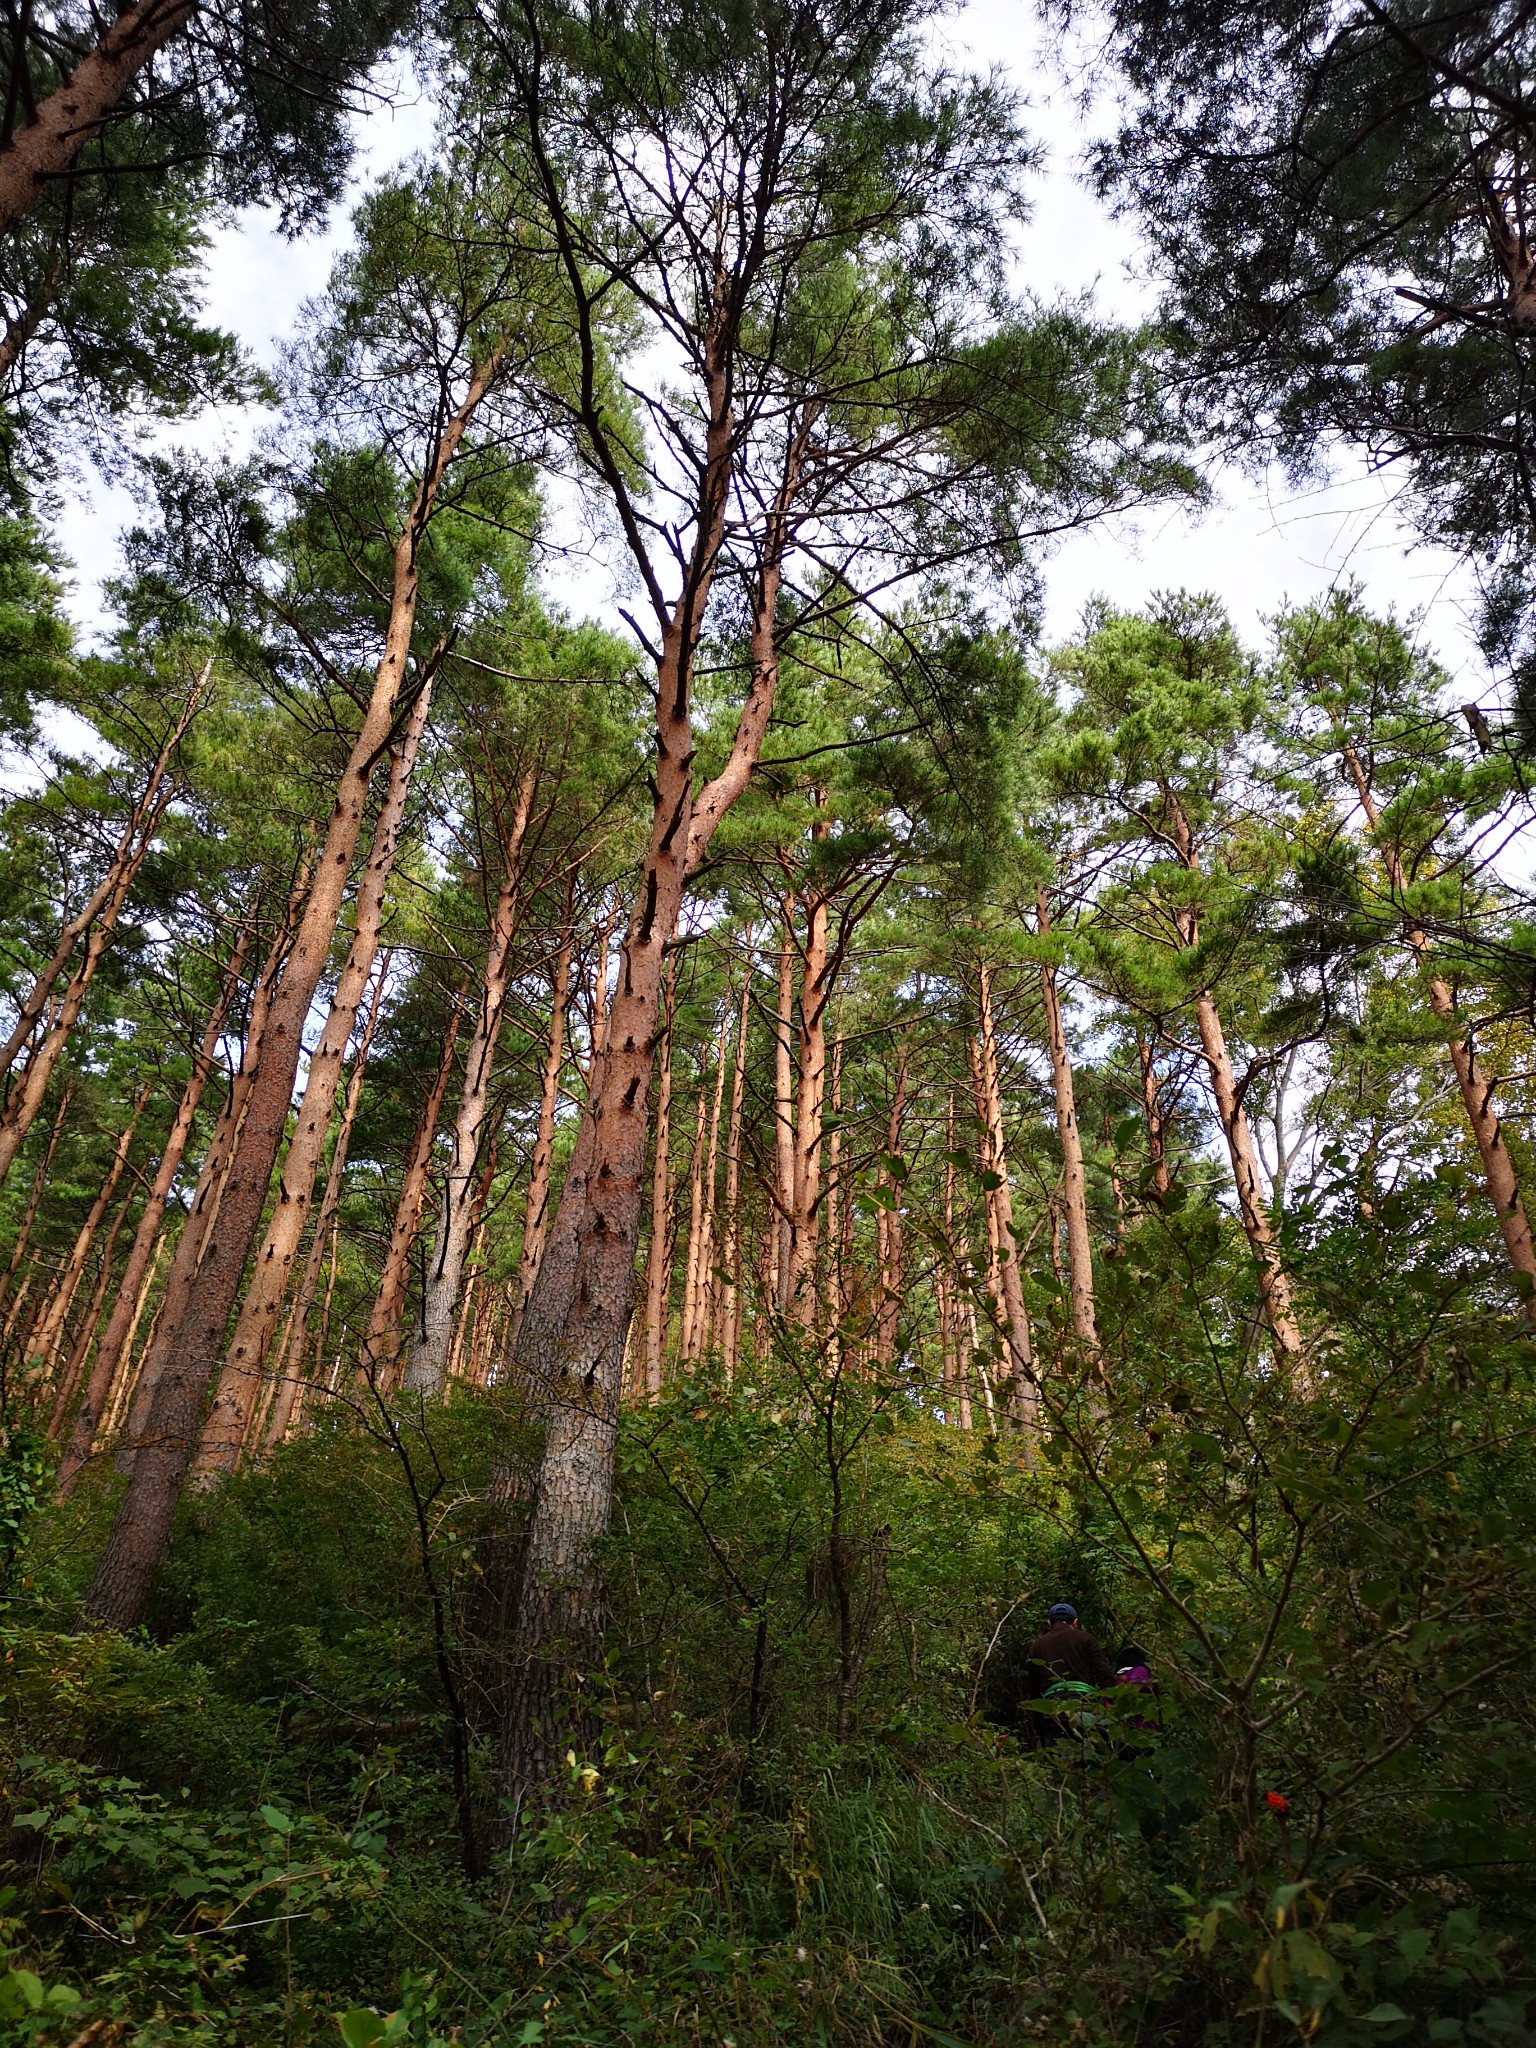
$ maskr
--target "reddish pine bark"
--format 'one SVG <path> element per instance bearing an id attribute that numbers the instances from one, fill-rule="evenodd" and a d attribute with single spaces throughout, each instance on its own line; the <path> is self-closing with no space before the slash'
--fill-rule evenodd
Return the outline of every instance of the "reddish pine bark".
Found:
<path id="1" fill-rule="evenodd" d="M 79 913 L 66 926 L 52 958 L 21 1005 L 17 1021 L 0 1055 L 0 1072 L 9 1076 L 22 1049 L 43 1029 L 20 1074 L 8 1090 L 0 1120 L 0 1181 L 4 1180 L 35 1117 L 160 822 L 177 790 L 169 769 L 176 750 L 198 708 L 210 674 L 210 664 L 200 673 L 155 759 L 143 790 L 135 801 L 102 881 Z M 53 993 L 82 936 L 86 937 L 83 953 L 55 1006 Z"/>
<path id="2" fill-rule="evenodd" d="M 389 773 L 354 908 L 353 935 L 315 1051 L 278 1182 L 276 1200 L 223 1362 L 194 1467 L 200 1481 L 209 1481 L 236 1468 L 264 1383 L 264 1372 L 327 1143 L 346 1054 L 380 945 L 387 889 L 403 826 L 410 781 L 430 705 L 431 672 L 420 680 L 407 723 L 390 757 Z"/>
<path id="3" fill-rule="evenodd" d="M 532 1291 L 546 1242 L 552 1186 L 553 1149 L 561 1079 L 565 1063 L 566 1016 L 569 1001 L 572 942 L 569 920 L 562 935 L 554 969 L 549 1030 L 541 1080 L 539 1111 L 525 1203 L 522 1245 L 512 1328 L 514 1338 Z"/>
<path id="4" fill-rule="evenodd" d="M 443 476 L 493 373 L 491 364 L 475 370 L 467 395 L 440 435 L 395 548 L 389 624 L 368 704 L 340 781 L 300 926 L 257 1043 L 250 1098 L 221 1205 L 174 1334 L 174 1351 L 157 1384 L 146 1436 L 84 1605 L 93 1618 L 120 1628 L 140 1622 L 168 1541 L 171 1524 L 198 1438 L 203 1403 L 221 1357 L 228 1323 L 260 1222 L 288 1117 L 304 1026 L 333 941 L 376 762 L 382 757 L 403 691 L 415 620 L 421 542 Z"/>
<path id="5" fill-rule="evenodd" d="M 1074 1079 L 1067 1046 L 1054 965 L 1041 961 L 1040 976 L 1058 1131 L 1063 1160 L 1062 1200 L 1065 1216 L 1069 1264 L 1069 1301 L 1072 1332 L 1095 1354 L 1098 1347 L 1084 1157 L 1076 1108 Z M 1044 887 L 1037 890 L 1037 929 L 1043 937 L 1050 932 L 1049 901 Z"/>
<path id="6" fill-rule="evenodd" d="M 670 1116 L 673 1086 L 671 1042 L 675 1003 L 676 955 L 669 957 L 666 968 L 663 1018 L 659 1046 L 659 1076 L 655 1119 L 650 1200 L 650 1235 L 647 1254 L 643 1362 L 645 1393 L 653 1398 L 661 1391 L 663 1355 L 668 1318 L 673 1249 L 673 1197 L 670 1156 Z"/>
<path id="7" fill-rule="evenodd" d="M 119 1135 L 107 1175 L 78 1234 L 68 1260 L 43 1311 L 29 1335 L 26 1350 L 27 1365 L 44 1382 L 51 1377 L 75 1295 L 88 1268 L 91 1251 L 127 1162 L 129 1148 L 150 1091 L 146 1086 L 135 1098 L 127 1124 Z M 54 1436 L 63 1419 L 63 1407 L 56 1407 L 49 1434 Z"/>
<path id="8" fill-rule="evenodd" d="M 0 235 L 9 231 L 35 204 L 49 182 L 67 174 L 87 141 L 100 130 L 133 82 L 160 49 L 182 29 L 196 11 L 199 0 L 141 0 L 123 9 L 95 47 L 53 93 L 39 103 L 31 119 L 0 152 Z"/>
<path id="9" fill-rule="evenodd" d="M 473 1188 L 485 1143 L 491 1081 L 511 977 L 523 877 L 523 854 L 536 784 L 535 770 L 530 766 L 520 781 L 510 819 L 505 822 L 502 847 L 503 873 L 492 916 L 475 1026 L 466 1055 L 464 1080 L 451 1131 L 451 1153 L 445 1177 L 441 1220 L 423 1300 L 420 1331 L 404 1379 L 407 1390 L 429 1396 L 439 1393 L 445 1382 L 470 1235 Z"/>
<path id="10" fill-rule="evenodd" d="M 1485 1182 L 1527 1317 L 1536 1322 L 1536 1248 L 1514 1165 L 1503 1137 L 1501 1122 L 1493 1106 L 1494 1083 L 1482 1074 L 1470 1034 L 1458 1024 L 1456 999 L 1448 981 L 1432 972 L 1429 981 L 1430 1007 L 1437 1020 L 1455 1027 L 1447 1047 L 1484 1172 Z M 1401 896 L 1407 884 L 1402 862 L 1395 848 L 1379 841 L 1380 815 L 1368 777 L 1353 745 L 1345 742 L 1343 752 L 1371 832 L 1377 841 L 1392 888 Z M 1431 949 L 1427 933 L 1411 923 L 1405 936 L 1417 962 L 1424 966 Z"/>
<path id="11" fill-rule="evenodd" d="M 61 1496 L 68 1496 L 90 1455 L 142 1305 L 142 1288 L 159 1240 L 168 1201 L 231 1007 L 238 992 L 254 923 L 253 913 L 243 923 L 181 1097 L 131 1247 L 112 1310 L 61 1461 L 58 1486 Z"/>
<path id="12" fill-rule="evenodd" d="M 989 1236 L 997 1273 L 996 1295 L 1009 1363 L 1010 1389 L 1015 1419 L 1031 1426 L 1039 1419 L 1039 1394 L 1030 1323 L 1024 1301 L 1007 1162 L 990 968 L 983 962 L 979 969 L 979 1033 L 974 1052 L 974 1076 L 983 1131 L 983 1158 L 986 1171 L 998 1184 L 987 1190 L 986 1202 Z"/>

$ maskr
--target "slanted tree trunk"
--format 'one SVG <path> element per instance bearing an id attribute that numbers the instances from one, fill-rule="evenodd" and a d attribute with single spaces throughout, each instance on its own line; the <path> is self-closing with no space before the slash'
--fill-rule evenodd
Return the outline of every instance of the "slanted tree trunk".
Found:
<path id="1" fill-rule="evenodd" d="M 725 1248 L 725 1278 L 721 1290 L 717 1339 L 729 1384 L 739 1356 L 741 1338 L 743 1249 L 741 1205 L 741 1152 L 751 984 L 750 969 L 744 971 L 733 1064 L 726 1150 L 726 1173 L 723 1221 Z"/>
<path id="2" fill-rule="evenodd" d="M 315 1221 L 310 1248 L 286 1330 L 264 1434 L 267 1449 L 285 1440 L 304 1386 L 302 1367 L 309 1317 L 316 1294 L 327 1234 L 335 1230 L 354 1124 L 392 958 L 386 953 L 376 980 L 370 1010 L 352 1068 L 324 1192 Z"/>
<path id="3" fill-rule="evenodd" d="M 1024 1426 L 1035 1426 L 1039 1419 L 1039 1394 L 1030 1323 L 1024 1301 L 1007 1163 L 990 969 L 984 962 L 979 966 L 979 1038 L 975 1041 L 974 1070 L 983 1134 L 983 1156 L 988 1174 L 998 1183 L 987 1190 L 989 1240 L 996 1245 L 999 1302 L 1011 1379 L 1010 1393 L 1015 1417 Z"/>
<path id="4" fill-rule="evenodd" d="M 1097 1355 L 1098 1343 L 1084 1157 L 1076 1109 L 1074 1079 L 1067 1046 L 1054 964 L 1041 960 L 1040 975 L 1048 1052 L 1052 1073 L 1058 1131 L 1063 1159 L 1062 1197 L 1068 1246 L 1070 1319 L 1073 1332 L 1090 1351 Z M 1037 927 L 1041 937 L 1047 936 L 1051 929 L 1048 894 L 1042 886 L 1037 890 Z"/>
<path id="5" fill-rule="evenodd" d="M 50 1298 L 28 1338 L 26 1353 L 28 1364 L 44 1382 L 51 1377 L 75 1295 L 88 1267 L 92 1247 L 108 1210 L 127 1161 L 129 1149 L 150 1090 L 146 1086 L 135 1098 L 127 1124 L 119 1135 L 107 1175 L 78 1234 L 68 1260 Z M 56 1407 L 51 1436 L 62 1421 L 62 1410 Z"/>
<path id="6" fill-rule="evenodd" d="M 1470 1035 L 1458 1021 L 1456 999 L 1450 984 L 1439 974 L 1431 973 L 1429 983 L 1430 1007 L 1436 1019 L 1453 1027 L 1448 1051 L 1483 1168 L 1485 1183 L 1527 1317 L 1536 1322 L 1536 1248 L 1515 1170 L 1493 1102 L 1495 1083 L 1482 1073 Z M 1371 832 L 1377 843 L 1392 887 L 1401 897 L 1407 885 L 1402 862 L 1395 848 L 1380 841 L 1380 815 L 1369 780 L 1354 745 L 1346 741 L 1343 752 Z M 1427 932 L 1411 922 L 1405 936 L 1418 964 L 1426 965 L 1431 948 Z"/>
<path id="7" fill-rule="evenodd" d="M 14 1292 L 16 1277 L 31 1247 L 31 1238 L 42 1196 L 50 1175 L 53 1160 L 74 1096 L 75 1084 L 72 1078 L 63 1087 L 43 1157 L 38 1165 L 8 1262 L 0 1292 L 7 1304 L 3 1338 L 9 1338 L 15 1318 L 15 1307 L 18 1297 Z"/>
<path id="8" fill-rule="evenodd" d="M 387 890 L 403 827 L 411 777 L 429 709 L 432 678 L 430 667 L 420 678 L 405 728 L 391 753 L 388 777 L 355 903 L 352 939 L 334 991 L 321 1037 L 311 1057 L 305 1086 L 279 1178 L 276 1199 L 219 1375 L 194 1468 L 199 1481 L 206 1484 L 236 1469 L 264 1383 L 264 1372 L 327 1143 L 346 1054 L 380 945 Z"/>
<path id="9" fill-rule="evenodd" d="M 659 1043 L 659 1069 L 650 1198 L 651 1227 L 647 1255 L 644 1336 L 644 1383 L 646 1395 L 654 1399 L 661 1391 L 663 1355 L 668 1318 L 673 1249 L 673 1194 L 670 1155 L 670 1117 L 673 1086 L 671 1043 L 675 1006 L 676 958 L 673 954 L 666 963 L 662 1027 Z"/>
<path id="10" fill-rule="evenodd" d="M 163 1231 L 155 1244 L 148 1268 L 141 1283 L 123 1348 L 121 1368 L 110 1391 L 97 1436 L 110 1437 L 121 1424 L 132 1396 L 135 1378 L 132 1349 L 139 1325 L 151 1294 L 168 1241 Z M 153 1339 L 155 1320 L 153 1316 L 145 1350 Z"/>
<path id="11" fill-rule="evenodd" d="M 256 1046 L 250 1099 L 220 1209 L 175 1333 L 173 1354 L 156 1387 L 149 1427 L 85 1604 L 92 1617 L 122 1628 L 139 1623 L 169 1539 L 171 1524 L 199 1434 L 202 1406 L 222 1354 L 228 1323 L 260 1222 L 274 1166 L 286 1127 L 305 1023 L 335 935 L 353 856 L 365 815 L 375 765 L 385 752 L 405 688 L 416 609 L 421 544 L 439 485 L 480 400 L 489 388 L 493 365 L 476 368 L 467 395 L 441 432 L 394 550 L 390 618 L 369 701 L 343 772 L 300 926 Z"/>
<path id="12" fill-rule="evenodd" d="M 10 1076 L 19 1053 L 47 1025 L 7 1093 L 0 1117 L 0 1182 L 5 1178 L 36 1115 L 132 887 L 177 787 L 169 771 L 175 751 L 198 708 L 211 668 L 205 666 L 161 746 L 140 796 L 136 799 L 102 881 L 81 911 L 67 924 L 53 956 L 22 1003 L 16 1023 L 0 1056 L 0 1072 Z M 86 936 L 83 953 L 55 1005 L 54 990 L 81 937 Z"/>
<path id="13" fill-rule="evenodd" d="M 60 1464 L 58 1491 L 66 1498 L 90 1456 L 142 1306 L 142 1288 L 160 1240 L 166 1209 L 231 1007 L 237 995 L 255 922 L 253 913 L 244 920 L 186 1082 L 127 1259 L 116 1298 Z"/>
<path id="14" fill-rule="evenodd" d="M 133 83 L 159 50 L 184 27 L 197 10 L 199 0 L 140 0 L 122 10 L 98 43 L 54 92 L 38 104 L 30 119 L 0 152 L 0 236 L 6 233 L 30 211 L 50 182 L 67 175 L 87 141 L 99 132 Z"/>
<path id="15" fill-rule="evenodd" d="M 565 1064 L 566 1015 L 569 1001 L 572 943 L 569 916 L 555 961 L 549 1031 L 541 1081 L 539 1111 L 525 1202 L 522 1245 L 512 1327 L 513 1337 L 530 1298 L 547 1239 L 551 1192 L 554 1143 L 561 1077 Z"/>
<path id="16" fill-rule="evenodd" d="M 510 982 L 522 884 L 522 855 L 537 779 L 531 766 L 522 778 L 503 845 L 503 876 L 491 920 L 488 949 L 475 1027 L 466 1056 L 464 1083 L 451 1132 L 452 1150 L 445 1178 L 441 1221 L 423 1300 L 420 1340 L 413 1348 L 404 1383 L 409 1391 L 431 1397 L 440 1393 L 445 1381 L 470 1234 L 473 1191 L 486 1139 L 490 1086 Z"/>
<path id="17" fill-rule="evenodd" d="M 362 1372 L 381 1392 L 389 1390 L 396 1373 L 411 1254 L 421 1227 L 432 1152 L 443 1102 L 451 1079 L 463 1007 L 455 1001 L 442 1050 L 439 1067 L 423 1107 L 404 1172 L 363 1351 Z"/>
<path id="18" fill-rule="evenodd" d="M 313 868 L 307 855 L 299 864 L 285 910 L 252 995 L 241 1059 L 229 1087 L 202 1164 L 190 1210 L 183 1224 L 150 1340 L 138 1374 L 126 1430 L 118 1437 L 117 1462 L 129 1466 L 145 1436 L 160 1377 L 170 1357 L 169 1339 L 180 1323 L 210 1230 L 215 1224 L 254 1078 L 253 1046 L 260 1040 L 282 964 L 298 924 Z"/>
<path id="19" fill-rule="evenodd" d="M 101 1314 L 113 1275 L 116 1245 L 133 1202 L 131 1194 L 119 1207 L 97 1259 L 97 1273 L 89 1302 L 79 1323 L 75 1339 L 60 1380 L 47 1433 L 55 1442 L 62 1433 L 75 1399 L 92 1344 L 99 1330 Z"/>

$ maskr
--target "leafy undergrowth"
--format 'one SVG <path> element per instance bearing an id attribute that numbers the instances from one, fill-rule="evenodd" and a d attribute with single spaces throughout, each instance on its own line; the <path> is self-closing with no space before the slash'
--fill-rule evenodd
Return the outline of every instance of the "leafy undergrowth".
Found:
<path id="1" fill-rule="evenodd" d="M 706 1377 L 627 1419 L 609 1577 L 615 1618 L 583 1748 L 551 1808 L 480 1878 L 464 1877 L 450 1781 L 450 1720 L 431 1654 L 431 1613 L 398 1456 L 375 1439 L 323 1430 L 187 1508 L 152 1628 L 133 1640 L 73 1631 L 74 1602 L 109 1500 L 88 1490 L 35 1528 L 4 1634 L 9 1818 L 1 1925 L 0 2040 L 98 2044 L 521 2043 L 1141 2043 L 1530 2041 L 1532 1561 L 1523 1354 L 1511 1347 L 1488 1398 L 1463 1385 L 1453 1410 L 1423 1363 L 1295 1405 L 1251 1388 L 1237 1426 L 1214 1379 L 1149 1367 L 1123 1424 L 1062 1419 L 1046 1458 L 940 1425 L 892 1387 L 798 1370 L 728 1389 Z M 430 1425 L 445 1483 L 432 1534 L 486 1814 L 496 1685 L 480 1608 L 489 1458 L 506 1421 L 493 1398 L 462 1395 Z M 1108 1643 L 1134 1634 L 1158 1673 L 1156 1725 L 1130 1693 L 1092 1709 L 1072 1741 L 1038 1750 L 1018 1706 L 1018 1659 L 1046 1599 L 1066 1594 Z"/>

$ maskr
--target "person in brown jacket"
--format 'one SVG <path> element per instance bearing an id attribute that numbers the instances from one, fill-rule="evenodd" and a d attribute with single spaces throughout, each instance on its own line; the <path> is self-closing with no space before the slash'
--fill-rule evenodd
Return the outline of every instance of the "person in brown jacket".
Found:
<path id="1" fill-rule="evenodd" d="M 1060 1601 L 1048 1609 L 1046 1629 L 1030 1646 L 1025 1687 L 1025 1699 L 1061 1703 L 1054 1711 L 1031 1714 L 1037 1746 L 1048 1747 L 1075 1732 L 1072 1722 L 1072 1706 L 1116 1685 L 1116 1670 L 1098 1641 L 1079 1624 L 1074 1606 Z"/>

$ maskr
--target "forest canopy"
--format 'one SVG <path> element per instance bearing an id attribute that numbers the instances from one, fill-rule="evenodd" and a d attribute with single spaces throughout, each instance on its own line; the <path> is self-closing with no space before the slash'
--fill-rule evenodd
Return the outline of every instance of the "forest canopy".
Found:
<path id="1" fill-rule="evenodd" d="M 385 0 L 298 8 L 281 0 L 64 0 L 6 11 L 0 161 L 0 2041 L 78 2048 L 587 2044 L 1155 2048 L 1531 2041 L 1536 2020 L 1531 1668 L 1536 1656 L 1536 1070 L 1535 719 L 1531 9 L 1433 0 L 1105 0 L 1045 7 L 1026 47 L 1079 107 L 1073 168 L 1149 267 L 1159 306 L 1139 325 L 1024 276 L 1022 236 L 1055 189 L 1021 73 L 959 57 L 939 0 Z M 1137 514 L 1198 513 L 1233 469 L 1315 478 L 1360 460 L 1398 476 L 1416 538 L 1452 552 L 1479 598 L 1477 653 L 1437 657 L 1432 619 L 1347 576 L 1262 612 L 1200 567 L 1143 600 L 1120 574 L 1065 628 L 1050 598 L 1068 536 L 1129 567 Z M 211 262 L 261 220 L 334 260 L 272 359 L 209 316 Z M 68 560 L 81 502 L 110 481 L 133 493 L 96 617 Z M 414 95 L 431 139 L 364 178 L 371 122 Z"/>

